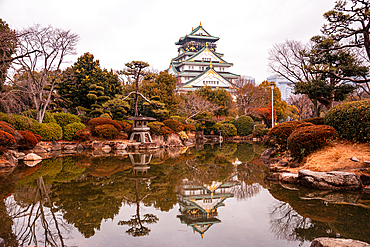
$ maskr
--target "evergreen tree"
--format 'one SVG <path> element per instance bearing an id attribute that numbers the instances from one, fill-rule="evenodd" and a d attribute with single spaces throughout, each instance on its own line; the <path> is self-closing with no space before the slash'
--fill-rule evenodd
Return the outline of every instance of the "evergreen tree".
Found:
<path id="1" fill-rule="evenodd" d="M 100 68 L 99 60 L 94 60 L 94 56 L 89 53 L 85 53 L 83 56 L 79 57 L 76 63 L 72 67 L 68 68 L 64 71 L 62 80 L 59 86 L 58 91 L 63 98 L 68 101 L 70 110 L 73 112 L 85 111 L 92 115 L 102 114 L 102 104 L 113 98 L 117 94 L 122 93 L 122 88 L 117 75 L 112 70 L 108 71 Z"/>

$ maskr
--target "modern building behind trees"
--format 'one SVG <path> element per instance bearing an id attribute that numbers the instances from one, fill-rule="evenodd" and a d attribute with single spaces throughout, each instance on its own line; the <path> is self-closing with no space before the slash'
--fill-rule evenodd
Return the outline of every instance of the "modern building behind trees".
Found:
<path id="1" fill-rule="evenodd" d="M 275 84 L 279 89 L 281 93 L 281 99 L 285 101 L 286 101 L 293 92 L 293 83 L 289 81 L 283 77 L 278 75 L 273 75 L 267 78 L 268 83 L 269 82 L 275 82 Z"/>

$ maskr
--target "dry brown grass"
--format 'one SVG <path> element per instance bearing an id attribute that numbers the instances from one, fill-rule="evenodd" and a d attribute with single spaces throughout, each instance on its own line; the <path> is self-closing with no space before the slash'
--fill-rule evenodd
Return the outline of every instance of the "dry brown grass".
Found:
<path id="1" fill-rule="evenodd" d="M 304 165 L 297 168 L 291 169 L 293 173 L 301 169 L 308 169 L 314 171 L 339 171 L 355 169 L 362 168 L 367 168 L 363 161 L 370 161 L 370 144 L 363 144 L 347 142 L 337 142 L 330 146 L 326 147 L 321 150 L 311 154 L 304 160 Z M 356 157 L 361 161 L 357 162 L 351 161 L 351 157 Z"/>

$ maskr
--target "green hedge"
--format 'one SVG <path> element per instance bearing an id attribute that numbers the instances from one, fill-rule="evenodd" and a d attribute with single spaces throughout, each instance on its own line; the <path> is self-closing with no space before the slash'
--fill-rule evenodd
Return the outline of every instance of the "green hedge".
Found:
<path id="1" fill-rule="evenodd" d="M 54 118 L 56 121 L 56 123 L 62 127 L 62 129 L 69 124 L 74 123 L 80 123 L 81 121 L 81 119 L 76 115 L 71 114 L 62 112 L 60 113 L 54 113 Z"/>
<path id="2" fill-rule="evenodd" d="M 256 127 L 255 128 L 252 132 L 253 136 L 257 137 L 261 137 L 266 135 L 267 134 L 269 130 L 267 129 L 265 124 L 258 124 L 254 126 Z"/>
<path id="3" fill-rule="evenodd" d="M 241 136 L 246 136 L 252 133 L 254 126 L 254 122 L 252 118 L 248 116 L 242 116 L 235 120 L 235 126 L 237 129 L 237 134 Z"/>
<path id="4" fill-rule="evenodd" d="M 27 130 L 32 129 L 33 124 L 38 122 L 36 120 L 22 115 L 12 114 L 0 113 L 0 120 L 6 122 L 10 124 L 17 130 Z"/>
<path id="5" fill-rule="evenodd" d="M 79 137 L 75 136 L 75 133 L 80 130 L 85 129 L 86 126 L 82 123 L 74 122 L 75 123 L 71 123 L 65 126 L 63 130 L 63 138 L 66 140 L 70 141 Z"/>
<path id="6" fill-rule="evenodd" d="M 225 124 L 221 124 L 219 128 L 219 129 L 221 132 L 223 136 L 236 136 L 237 134 L 237 129 L 233 124 L 229 124 L 227 123 Z"/>
<path id="7" fill-rule="evenodd" d="M 354 101 L 356 102 L 343 103 L 332 108 L 326 113 L 325 118 L 325 124 L 329 125 L 335 128 L 339 137 L 345 139 L 352 141 L 363 142 L 370 142 L 370 99 L 365 101 Z"/>
<path id="8" fill-rule="evenodd" d="M 33 125 L 32 132 L 35 134 L 37 134 L 41 136 L 43 138 L 41 139 L 47 141 L 58 140 L 62 138 L 62 136 L 63 132 L 61 127 L 57 124 L 55 123 L 36 123 Z"/>
<path id="9" fill-rule="evenodd" d="M 44 117 L 42 122 L 45 123 L 56 123 L 56 120 L 54 118 L 54 114 L 49 111 L 46 111 L 44 115 Z M 31 109 L 33 110 L 29 110 L 22 113 L 24 116 L 31 117 L 34 119 L 36 119 L 36 116 L 37 114 L 35 109 Z"/>
<path id="10" fill-rule="evenodd" d="M 326 125 L 314 125 L 312 126 L 308 126 L 296 129 L 289 137 L 287 141 L 288 145 L 288 149 L 291 153 L 292 157 L 299 160 L 303 158 L 312 152 L 317 150 L 323 147 L 328 144 L 328 141 L 336 136 L 336 132 L 334 128 L 330 126 Z"/>

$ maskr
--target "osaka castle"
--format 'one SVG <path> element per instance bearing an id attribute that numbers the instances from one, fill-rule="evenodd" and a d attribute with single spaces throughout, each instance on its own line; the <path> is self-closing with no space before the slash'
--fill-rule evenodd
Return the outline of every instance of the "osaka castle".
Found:
<path id="1" fill-rule="evenodd" d="M 198 27 L 194 29 L 188 34 L 182 37 L 174 44 L 178 45 L 178 56 L 172 59 L 169 70 L 169 74 L 173 75 L 177 80 L 177 92 L 182 93 L 195 90 L 198 88 L 205 86 L 209 86 L 214 89 L 218 88 L 222 88 L 231 93 L 236 92 L 236 87 L 233 82 L 241 76 L 229 72 L 229 68 L 233 66 L 233 63 L 226 62 L 223 58 L 223 54 L 216 51 L 217 46 L 216 43 L 220 38 L 213 36 L 204 29 L 201 23 Z"/>

